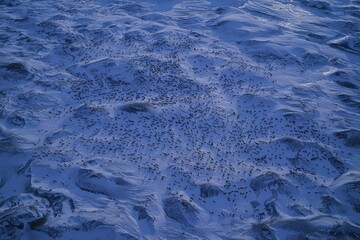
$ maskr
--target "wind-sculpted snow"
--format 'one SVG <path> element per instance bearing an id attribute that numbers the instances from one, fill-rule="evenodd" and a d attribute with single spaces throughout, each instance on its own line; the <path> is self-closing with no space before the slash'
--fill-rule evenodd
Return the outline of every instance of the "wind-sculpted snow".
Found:
<path id="1" fill-rule="evenodd" d="M 162 0 L 116 1 L 98 0 L 60 1 L 0 0 L 0 239 L 360 239 L 360 71 L 360 2 L 355 0 L 291 1 L 251 0 Z"/>

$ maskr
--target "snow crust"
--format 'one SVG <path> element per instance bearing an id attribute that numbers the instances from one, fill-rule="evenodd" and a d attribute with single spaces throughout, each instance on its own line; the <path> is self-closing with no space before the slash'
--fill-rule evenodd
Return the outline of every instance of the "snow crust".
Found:
<path id="1" fill-rule="evenodd" d="M 360 239 L 360 18 L 360 2 L 356 0 L 226 0 L 87 0 L 65 1 L 0 0 L 0 239 L 351 239 Z"/>

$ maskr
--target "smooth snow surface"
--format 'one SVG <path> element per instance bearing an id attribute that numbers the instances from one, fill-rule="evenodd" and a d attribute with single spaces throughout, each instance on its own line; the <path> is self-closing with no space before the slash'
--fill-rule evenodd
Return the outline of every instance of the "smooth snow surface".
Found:
<path id="1" fill-rule="evenodd" d="M 89 0 L 38 0 L 0 0 L 0 239 L 314 239 L 360 239 L 360 0 L 144 0 L 135 1 Z"/>

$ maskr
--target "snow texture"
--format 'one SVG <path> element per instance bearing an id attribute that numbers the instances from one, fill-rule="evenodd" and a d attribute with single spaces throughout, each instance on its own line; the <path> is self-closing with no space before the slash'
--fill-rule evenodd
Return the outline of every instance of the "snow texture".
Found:
<path id="1" fill-rule="evenodd" d="M 66 1 L 0 0 L 0 239 L 273 239 L 360 239 L 360 0 L 86 0 Z"/>

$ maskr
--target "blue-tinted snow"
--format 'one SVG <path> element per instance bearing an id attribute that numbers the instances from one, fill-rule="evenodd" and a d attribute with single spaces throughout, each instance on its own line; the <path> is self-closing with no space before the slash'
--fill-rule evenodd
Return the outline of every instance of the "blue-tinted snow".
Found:
<path id="1" fill-rule="evenodd" d="M 59 1 L 0 0 L 0 239 L 337 239 L 360 239 L 360 71 L 360 2 L 355 0 L 280 0 L 227 0 L 154 0 L 124 1 L 97 0 Z"/>

